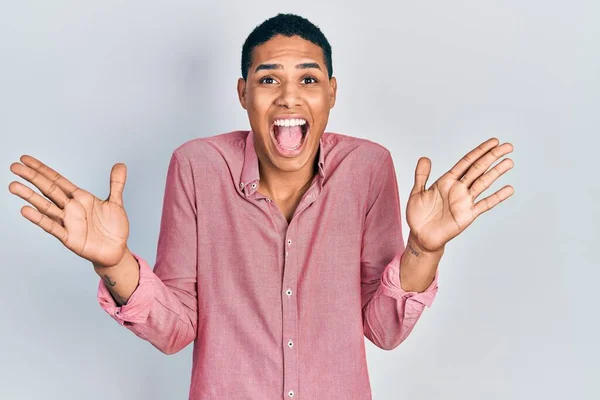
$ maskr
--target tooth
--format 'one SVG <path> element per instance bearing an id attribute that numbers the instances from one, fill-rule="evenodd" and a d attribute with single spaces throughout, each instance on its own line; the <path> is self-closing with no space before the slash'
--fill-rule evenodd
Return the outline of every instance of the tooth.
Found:
<path id="1" fill-rule="evenodd" d="M 288 127 L 299 126 L 307 124 L 307 121 L 304 119 L 278 119 L 274 121 L 274 125 L 281 127 Z"/>

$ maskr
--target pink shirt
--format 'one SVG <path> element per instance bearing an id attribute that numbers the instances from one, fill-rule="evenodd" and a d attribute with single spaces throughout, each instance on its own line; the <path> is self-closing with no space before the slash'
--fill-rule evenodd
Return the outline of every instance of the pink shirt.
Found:
<path id="1" fill-rule="evenodd" d="M 168 169 L 156 259 L 153 270 L 139 254 L 134 254 L 140 265 L 140 283 L 125 306 L 118 307 L 101 279 L 97 298 L 101 307 L 119 323 L 166 354 L 176 353 L 193 341 L 194 345 L 189 399 L 200 400 L 272 399 L 303 400 L 339 399 L 366 400 L 372 398 L 366 360 L 365 337 L 381 349 L 393 350 L 409 335 L 426 306 L 430 306 L 437 292 L 438 274 L 424 293 L 406 292 L 401 288 L 399 264 L 404 247 L 397 180 L 391 154 L 385 147 L 365 139 L 327 132 L 322 134 L 318 155 L 318 171 L 288 224 L 275 202 L 258 193 L 259 168 L 251 131 L 237 131 L 209 137 L 192 139 L 173 151 Z"/>

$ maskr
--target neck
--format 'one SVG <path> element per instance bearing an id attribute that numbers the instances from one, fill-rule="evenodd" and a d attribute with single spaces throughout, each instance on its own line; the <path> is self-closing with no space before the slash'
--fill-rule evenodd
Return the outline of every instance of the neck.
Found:
<path id="1" fill-rule="evenodd" d="M 260 192 L 274 200 L 283 202 L 290 201 L 304 194 L 309 187 L 311 182 L 318 170 L 317 161 L 317 156 L 313 157 L 312 162 L 307 163 L 303 168 L 297 171 L 288 172 L 279 170 L 275 168 L 267 162 L 264 162 L 259 155 Z"/>

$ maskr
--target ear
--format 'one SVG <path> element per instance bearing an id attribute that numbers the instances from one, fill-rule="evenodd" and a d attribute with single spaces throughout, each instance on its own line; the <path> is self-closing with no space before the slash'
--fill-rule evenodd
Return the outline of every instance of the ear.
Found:
<path id="1" fill-rule="evenodd" d="M 335 104 L 336 100 L 337 90 L 337 81 L 335 77 L 332 77 L 329 82 L 330 84 L 330 108 L 333 108 Z"/>
<path id="2" fill-rule="evenodd" d="M 242 78 L 240 76 L 237 83 L 237 87 L 238 95 L 240 103 L 244 109 L 247 109 L 246 104 L 246 81 Z"/>

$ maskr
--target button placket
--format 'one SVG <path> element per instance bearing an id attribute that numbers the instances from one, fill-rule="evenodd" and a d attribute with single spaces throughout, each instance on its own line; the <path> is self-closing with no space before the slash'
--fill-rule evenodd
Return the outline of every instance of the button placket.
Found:
<path id="1" fill-rule="evenodd" d="M 293 341 L 291 339 L 288 341 L 288 345 L 290 348 L 293 347 Z M 288 242 L 287 240 L 288 246 L 291 246 L 292 242 L 292 240 L 288 238 Z M 290 296 L 292 292 L 289 288 L 286 293 Z M 289 255 L 288 251 L 286 251 L 286 257 Z"/>
<path id="2" fill-rule="evenodd" d="M 296 283 L 297 273 L 297 266 L 295 265 L 296 257 L 289 257 L 293 241 L 290 237 L 294 235 L 294 222 L 289 227 L 285 238 L 284 247 L 285 252 L 284 265 L 284 285 L 288 285 L 285 292 L 289 301 L 284 302 L 283 308 L 284 328 L 282 333 L 285 342 L 287 337 L 287 344 L 289 351 L 284 352 L 284 385 L 288 387 L 287 397 L 291 398 L 295 396 L 294 387 L 297 387 L 298 381 L 298 351 L 291 351 L 295 344 L 293 340 L 298 334 L 298 315 L 297 304 L 295 301 L 291 301 L 293 292 L 292 289 Z"/>

